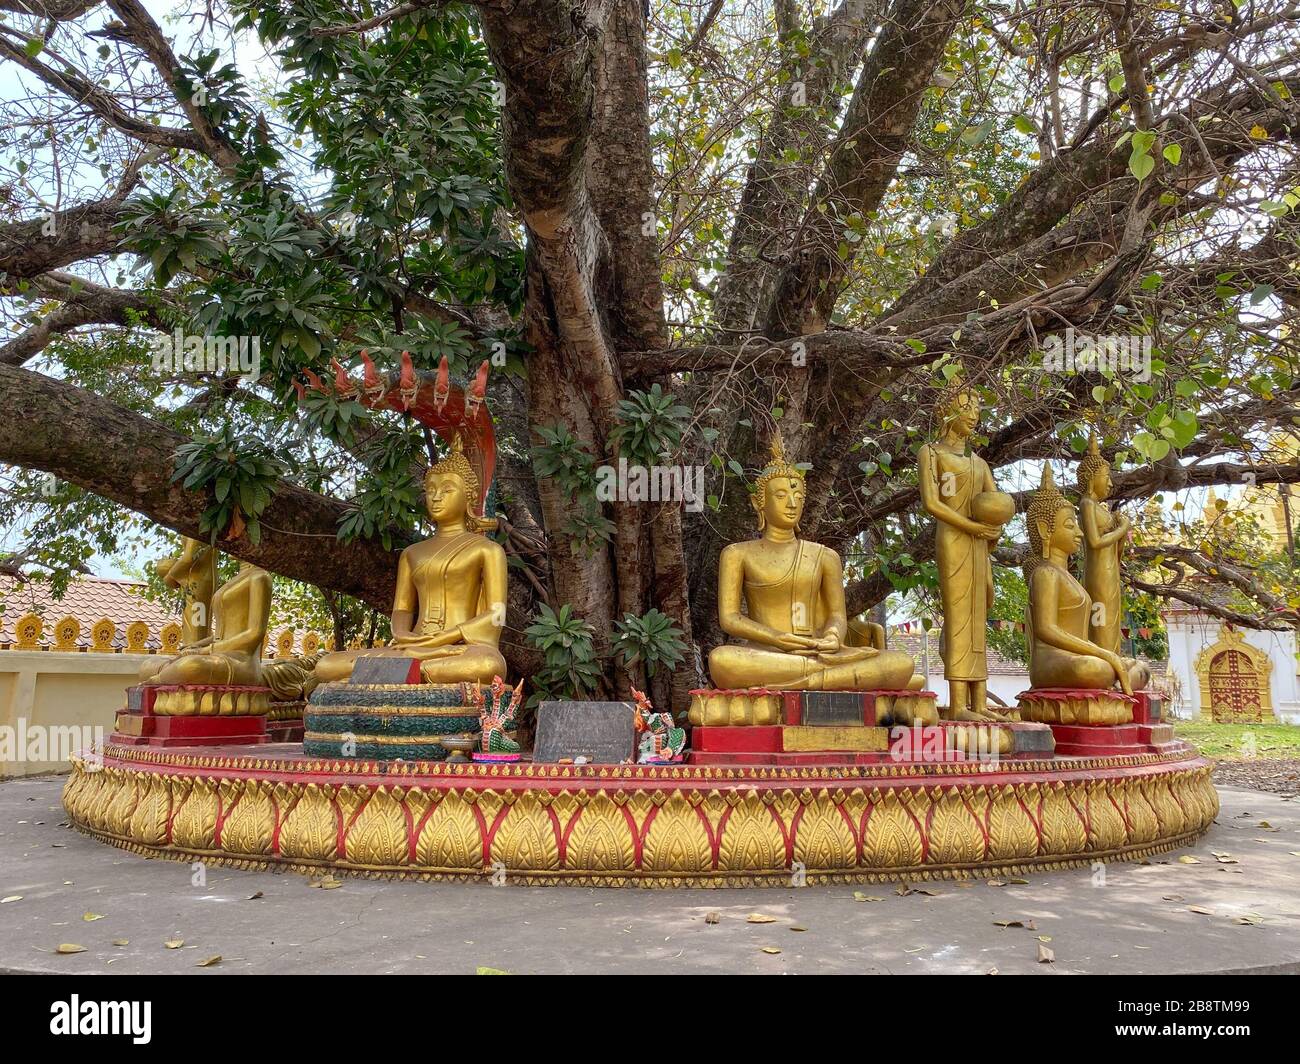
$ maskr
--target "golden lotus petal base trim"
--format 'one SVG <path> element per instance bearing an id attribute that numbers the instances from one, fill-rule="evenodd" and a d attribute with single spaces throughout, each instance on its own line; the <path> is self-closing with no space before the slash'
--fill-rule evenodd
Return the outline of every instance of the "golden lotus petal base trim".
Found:
<path id="1" fill-rule="evenodd" d="M 292 702 L 269 702 L 267 715 L 269 721 L 296 720 L 302 718 L 307 704 L 301 700 Z"/>
<path id="2" fill-rule="evenodd" d="M 296 746 L 164 750 L 112 745 L 92 757 L 77 757 L 62 798 L 72 825 L 105 842 L 150 857 L 217 862 L 244 868 L 284 867 L 308 873 L 324 870 L 367 876 L 465 881 L 504 873 L 507 883 L 663 887 L 705 887 L 865 882 L 1021 873 L 1140 858 L 1191 843 L 1206 830 L 1219 809 L 1209 763 L 1185 743 L 1168 752 L 1124 756 L 954 763 L 766 767 L 508 764 L 352 761 L 304 758 Z"/>
<path id="3" fill-rule="evenodd" d="M 1135 698 L 1116 691 L 1051 689 L 1031 689 L 1018 695 L 1020 717 L 1024 720 L 1039 723 L 1070 725 L 1110 725 L 1133 723 Z"/>
<path id="4" fill-rule="evenodd" d="M 760 688 L 740 690 L 703 689 L 691 691 L 692 699 L 688 711 L 688 720 L 694 726 L 729 726 L 774 725 L 783 723 L 783 700 L 781 692 Z"/>
<path id="5" fill-rule="evenodd" d="M 156 689 L 152 710 L 154 714 L 161 716 L 226 716 L 267 715 L 270 709 L 271 690 L 267 688 L 240 686 L 197 686 L 161 686 Z"/>

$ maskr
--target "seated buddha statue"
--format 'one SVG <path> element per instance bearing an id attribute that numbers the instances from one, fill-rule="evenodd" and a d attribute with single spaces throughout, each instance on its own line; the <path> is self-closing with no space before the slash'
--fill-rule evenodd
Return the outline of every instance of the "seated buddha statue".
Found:
<path id="1" fill-rule="evenodd" d="M 779 439 L 773 442 L 772 460 L 758 478 L 752 499 L 761 538 L 727 545 L 720 556 L 718 582 L 719 623 L 724 632 L 741 642 L 716 647 L 708 656 L 711 681 L 720 689 L 766 688 L 796 690 L 904 690 L 913 676 L 913 661 L 907 653 L 847 644 L 848 629 L 841 562 L 836 553 L 823 545 L 799 539 L 797 532 L 805 501 L 804 474 L 784 459 Z"/>
<path id="2" fill-rule="evenodd" d="M 1078 551 L 1084 538 L 1074 507 L 1055 485 L 1050 466 L 1045 466 L 1041 485 L 1032 498 L 1026 515 L 1031 552 L 1026 568 L 1029 596 L 1027 630 L 1030 652 L 1030 680 L 1032 688 L 1111 690 L 1117 682 L 1126 695 L 1143 686 L 1149 677 L 1145 666 L 1089 639 L 1089 624 L 1093 602 L 1087 591 L 1069 570 L 1068 559 Z"/>
<path id="3" fill-rule="evenodd" d="M 871 647 L 880 651 L 888 649 L 885 627 L 877 622 L 858 617 L 849 619 L 845 645 L 851 647 Z M 923 674 L 914 673 L 906 686 L 908 690 L 923 691 L 927 680 Z"/>
<path id="4" fill-rule="evenodd" d="M 270 574 L 244 561 L 235 576 L 215 591 L 211 603 L 211 634 L 184 647 L 177 656 L 160 662 L 149 662 L 140 670 L 141 683 L 155 685 L 239 686 L 264 686 L 260 658 L 269 623 L 272 585 Z"/>
<path id="5" fill-rule="evenodd" d="M 427 513 L 436 526 L 436 535 L 406 548 L 400 556 L 391 619 L 393 639 L 387 647 L 334 652 L 326 655 L 315 666 L 317 682 L 331 682 L 349 679 L 357 658 L 375 656 L 419 658 L 423 680 L 429 684 L 490 683 L 494 677 L 506 675 L 506 663 L 498 648 L 507 596 L 507 562 L 504 549 L 479 531 L 493 523 L 470 512 L 470 500 L 481 500 L 477 473 L 463 454 L 458 436 L 450 455 L 430 468 L 424 482 Z"/>

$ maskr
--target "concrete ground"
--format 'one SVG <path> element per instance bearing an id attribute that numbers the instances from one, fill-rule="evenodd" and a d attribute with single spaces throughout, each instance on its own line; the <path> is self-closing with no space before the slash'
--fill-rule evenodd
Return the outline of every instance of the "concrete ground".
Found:
<path id="1" fill-rule="evenodd" d="M 59 800 L 62 780 L 47 778 L 0 783 L 0 973 L 473 973 L 482 968 L 519 973 L 624 972 L 671 973 L 998 973 L 1002 974 L 1300 972 L 1300 802 L 1260 792 L 1223 788 L 1220 818 L 1201 844 L 1147 862 L 1027 876 L 1028 882 L 916 882 L 912 894 L 896 884 L 778 889 L 658 891 L 381 882 L 341 877 L 339 887 L 322 889 L 297 874 L 251 873 L 208 866 L 205 883 L 187 864 L 144 859 L 104 845 L 68 829 Z M 84 947 L 84 952 L 58 954 L 60 943 Z M 749 923 L 751 913 L 774 919 Z M 1040 946 L 1054 959 L 1040 962 Z"/>

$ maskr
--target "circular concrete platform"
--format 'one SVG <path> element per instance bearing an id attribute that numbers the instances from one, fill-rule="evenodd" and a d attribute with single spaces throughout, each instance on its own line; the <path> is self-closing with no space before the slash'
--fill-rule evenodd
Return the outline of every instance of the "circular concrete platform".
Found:
<path id="1" fill-rule="evenodd" d="M 101 754 L 77 759 L 62 796 L 70 819 L 82 832 L 143 855 L 257 868 L 279 865 L 302 871 L 325 869 L 366 876 L 619 886 L 741 886 L 983 876 L 1137 858 L 1189 843 L 1205 832 L 1219 808 L 1209 762 L 1182 742 L 1163 752 L 1110 757 L 793 767 L 481 764 L 306 759 L 297 745 L 165 749 L 109 745 Z"/>

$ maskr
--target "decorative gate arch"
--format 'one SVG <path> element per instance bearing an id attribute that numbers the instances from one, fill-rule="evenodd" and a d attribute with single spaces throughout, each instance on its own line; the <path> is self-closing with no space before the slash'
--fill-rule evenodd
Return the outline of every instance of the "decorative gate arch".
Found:
<path id="1" fill-rule="evenodd" d="M 1273 664 L 1268 654 L 1246 642 L 1243 633 L 1224 624 L 1220 629 L 1216 642 L 1202 650 L 1196 659 L 1195 666 L 1200 686 L 1201 718 L 1217 722 L 1262 723 L 1275 721 L 1271 694 L 1270 679 Z"/>

